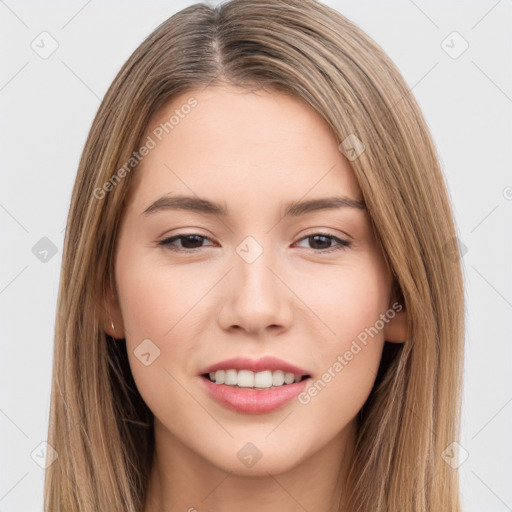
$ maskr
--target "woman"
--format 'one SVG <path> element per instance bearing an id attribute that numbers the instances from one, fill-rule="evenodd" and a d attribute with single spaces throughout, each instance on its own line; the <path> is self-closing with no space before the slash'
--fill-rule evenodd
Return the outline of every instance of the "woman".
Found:
<path id="1" fill-rule="evenodd" d="M 443 460 L 443 452 L 458 438 L 464 311 L 461 268 L 453 253 L 454 223 L 435 149 L 418 106 L 395 66 L 372 40 L 339 13 L 315 1 L 234 0 L 216 8 L 197 3 L 166 20 L 139 46 L 120 71 L 101 104 L 86 143 L 72 196 L 65 241 L 56 330 L 49 442 L 60 454 L 45 476 L 45 510 L 88 511 L 232 510 L 401 511 L 460 511 L 457 472 Z"/>

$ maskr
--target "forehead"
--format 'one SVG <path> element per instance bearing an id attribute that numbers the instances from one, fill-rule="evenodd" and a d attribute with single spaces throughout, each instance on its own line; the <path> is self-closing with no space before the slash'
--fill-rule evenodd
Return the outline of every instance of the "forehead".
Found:
<path id="1" fill-rule="evenodd" d="M 153 147 L 135 169 L 132 186 L 132 198 L 141 206 L 162 193 L 186 193 L 219 198 L 247 205 L 248 200 L 259 200 L 259 205 L 268 206 L 272 200 L 298 199 L 307 194 L 317 195 L 339 193 L 354 199 L 361 199 L 360 189 L 347 159 L 339 150 L 336 136 L 319 114 L 302 100 L 281 92 L 260 90 L 256 92 L 229 86 L 215 87 L 187 91 L 174 98 L 157 111 L 149 123 L 143 141 L 151 139 Z M 232 198 L 226 198 L 232 190 Z"/>

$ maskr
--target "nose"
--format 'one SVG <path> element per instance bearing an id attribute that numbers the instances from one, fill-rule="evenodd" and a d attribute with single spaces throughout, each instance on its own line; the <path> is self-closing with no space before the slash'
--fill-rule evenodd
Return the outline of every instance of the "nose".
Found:
<path id="1" fill-rule="evenodd" d="M 219 323 L 223 329 L 232 331 L 241 330 L 254 336 L 269 334 L 276 335 L 288 329 L 292 322 L 292 306 L 291 302 L 293 296 L 288 289 L 278 271 L 269 250 L 265 250 L 255 261 L 249 262 L 238 255 L 234 254 L 232 269 L 226 277 L 223 290 L 224 296 L 221 300 Z"/>

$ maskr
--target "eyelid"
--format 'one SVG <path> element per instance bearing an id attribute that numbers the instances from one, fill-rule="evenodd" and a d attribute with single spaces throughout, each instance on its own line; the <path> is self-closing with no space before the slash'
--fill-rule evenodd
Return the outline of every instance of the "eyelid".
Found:
<path id="1" fill-rule="evenodd" d="M 307 231 L 306 233 L 301 235 L 300 239 L 302 239 L 309 236 L 320 235 L 331 237 L 348 242 L 353 242 L 353 237 L 348 234 L 344 232 L 340 232 L 338 229 L 336 233 L 329 232 L 331 228 L 327 228 L 317 227 Z"/>
<path id="2" fill-rule="evenodd" d="M 215 243 L 210 237 L 196 232 L 189 233 L 181 232 L 174 235 L 164 237 L 164 238 L 157 243 L 158 246 L 168 247 L 172 250 L 184 252 L 197 252 L 198 249 L 190 249 L 176 247 L 173 249 L 170 242 L 173 241 L 189 237 L 194 236 L 198 237 L 204 240 Z M 206 247 L 210 247 L 213 245 L 203 246 Z M 202 249 L 203 247 L 198 248 Z"/>
<path id="3" fill-rule="evenodd" d="M 336 251 L 350 248 L 352 244 L 351 240 L 337 236 L 327 232 L 317 230 L 302 236 L 294 243 L 300 242 L 307 239 L 312 237 L 321 236 L 334 240 L 337 244 L 325 250 L 320 250 L 310 249 L 313 253 L 320 254 L 326 254 L 331 253 Z"/>

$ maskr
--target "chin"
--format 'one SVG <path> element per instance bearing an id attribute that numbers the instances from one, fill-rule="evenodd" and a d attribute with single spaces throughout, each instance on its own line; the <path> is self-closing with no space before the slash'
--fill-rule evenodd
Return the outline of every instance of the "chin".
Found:
<path id="1" fill-rule="evenodd" d="M 303 440 L 307 439 L 306 432 L 302 433 L 295 431 L 288 433 L 284 431 L 279 433 L 275 432 L 269 435 L 272 429 L 265 428 L 265 432 L 254 432 L 254 435 L 240 435 L 231 440 L 217 443 L 220 450 L 210 451 L 204 456 L 212 465 L 223 471 L 232 473 L 241 476 L 268 476 L 269 473 L 273 475 L 290 471 L 299 465 L 308 457 L 307 450 L 308 446 Z"/>

